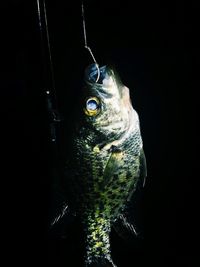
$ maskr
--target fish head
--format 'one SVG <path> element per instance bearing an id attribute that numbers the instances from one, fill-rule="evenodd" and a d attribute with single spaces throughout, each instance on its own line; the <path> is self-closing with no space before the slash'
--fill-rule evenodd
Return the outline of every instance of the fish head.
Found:
<path id="1" fill-rule="evenodd" d="M 86 70 L 85 73 L 85 83 L 84 90 L 83 108 L 85 120 L 90 126 L 95 128 L 98 131 L 108 136 L 115 135 L 119 135 L 119 136 L 129 129 L 131 123 L 132 127 L 133 125 L 137 121 L 137 117 L 132 106 L 129 91 L 127 87 L 123 85 L 118 75 L 114 69 L 108 66 L 99 67 L 95 64 L 91 64 Z"/>

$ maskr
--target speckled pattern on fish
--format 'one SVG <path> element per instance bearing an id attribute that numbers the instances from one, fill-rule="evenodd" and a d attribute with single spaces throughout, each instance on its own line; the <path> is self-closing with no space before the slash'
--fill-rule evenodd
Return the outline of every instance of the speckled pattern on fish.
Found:
<path id="1" fill-rule="evenodd" d="M 100 68 L 100 76 L 98 81 L 95 80 L 96 66 L 90 65 L 86 71 L 85 81 L 86 83 L 83 89 L 83 108 L 82 117 L 73 138 L 71 156 L 67 166 L 66 185 L 69 196 L 69 204 L 74 211 L 80 216 L 84 230 L 86 251 L 85 256 L 85 266 L 95 266 L 95 262 L 99 266 L 115 266 L 111 258 L 110 237 L 111 226 L 123 212 L 137 185 L 139 179 L 144 179 L 146 175 L 146 167 L 140 130 L 138 114 L 133 108 L 131 102 L 128 88 L 122 84 L 114 71 L 106 66 Z M 140 170 L 145 167 L 145 171 Z"/>

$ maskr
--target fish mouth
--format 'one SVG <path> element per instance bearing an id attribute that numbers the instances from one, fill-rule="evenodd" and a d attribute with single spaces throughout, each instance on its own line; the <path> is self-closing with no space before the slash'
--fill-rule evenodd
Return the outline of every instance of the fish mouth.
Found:
<path id="1" fill-rule="evenodd" d="M 91 94 L 94 94 L 101 97 L 106 99 L 114 97 L 121 97 L 121 89 L 123 85 L 120 79 L 115 70 L 113 67 L 105 65 L 99 67 L 97 63 L 93 63 L 86 68 L 85 73 L 85 81 L 87 89 Z"/>
<path id="2" fill-rule="evenodd" d="M 108 78 L 109 74 L 109 68 L 105 65 L 101 67 L 97 66 L 99 65 L 95 63 L 90 65 L 86 68 L 85 75 L 85 80 L 90 83 L 94 84 L 95 83 L 99 84 L 103 84 L 103 80 L 107 78 Z"/>

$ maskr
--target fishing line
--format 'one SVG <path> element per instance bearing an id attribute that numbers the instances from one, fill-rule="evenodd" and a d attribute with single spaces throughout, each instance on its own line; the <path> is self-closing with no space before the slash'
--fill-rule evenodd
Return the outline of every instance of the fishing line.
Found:
<path id="1" fill-rule="evenodd" d="M 82 0 L 82 20 L 83 26 L 84 42 L 84 46 L 89 52 L 96 66 L 97 70 L 97 78 L 95 82 L 98 82 L 100 75 L 100 70 L 97 62 L 94 56 L 90 47 L 88 46 L 87 41 L 86 26 L 85 20 L 84 5 Z"/>

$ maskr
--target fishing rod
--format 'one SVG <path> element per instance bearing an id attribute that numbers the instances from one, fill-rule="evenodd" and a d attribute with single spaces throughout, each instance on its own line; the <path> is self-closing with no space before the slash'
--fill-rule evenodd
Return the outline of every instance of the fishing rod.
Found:
<path id="1" fill-rule="evenodd" d="M 41 51 L 42 69 L 42 86 L 44 91 L 46 103 L 46 106 L 49 118 L 49 125 L 50 139 L 53 144 L 57 144 L 57 136 L 56 132 L 58 124 L 61 120 L 60 116 L 58 112 L 56 93 L 55 84 L 54 73 L 52 59 L 50 43 L 48 27 L 46 7 L 45 0 L 36 0 L 37 2 L 37 11 L 38 21 L 40 36 L 40 47 Z"/>
<path id="2" fill-rule="evenodd" d="M 50 209 L 48 215 L 48 220 L 51 221 L 53 217 L 52 226 L 61 217 L 68 212 L 67 205 L 63 204 L 63 200 L 60 196 L 60 192 L 58 189 L 58 183 L 57 179 L 60 174 L 60 158 L 61 153 L 60 148 L 61 139 L 60 132 L 61 121 L 64 119 L 60 117 L 58 110 L 56 94 L 54 74 L 49 36 L 46 7 L 45 4 L 45 0 L 36 0 L 37 6 L 37 13 L 39 30 L 40 38 L 40 52 L 42 67 L 42 77 L 41 82 L 42 90 L 42 94 L 46 103 L 46 107 L 48 122 L 48 147 L 49 151 L 47 152 L 48 158 L 48 162 L 50 163 L 49 184 L 48 184 L 50 192 L 49 197 L 49 205 Z M 57 215 L 57 208 L 59 208 L 62 207 L 63 211 L 61 215 Z M 49 224 L 49 230 L 53 227 Z"/>

